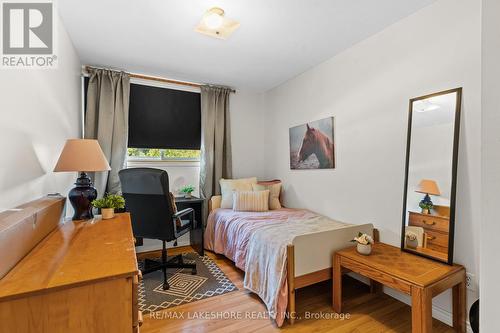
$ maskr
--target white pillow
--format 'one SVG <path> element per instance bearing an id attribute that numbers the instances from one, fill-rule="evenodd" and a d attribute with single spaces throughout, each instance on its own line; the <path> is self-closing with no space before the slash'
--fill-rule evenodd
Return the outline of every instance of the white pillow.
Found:
<path id="1" fill-rule="evenodd" d="M 269 210 L 269 190 L 262 191 L 233 191 L 233 210 L 238 211 L 244 211 L 261 212 Z"/>
<path id="2" fill-rule="evenodd" d="M 221 179 L 220 182 L 222 200 L 221 201 L 221 208 L 232 209 L 233 207 L 233 191 L 253 191 L 252 184 L 257 184 L 257 180 L 256 176 L 251 178 L 233 179 Z"/>

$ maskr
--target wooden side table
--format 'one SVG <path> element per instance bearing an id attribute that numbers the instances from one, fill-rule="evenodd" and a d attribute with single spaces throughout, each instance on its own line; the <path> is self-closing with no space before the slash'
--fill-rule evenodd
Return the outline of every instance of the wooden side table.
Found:
<path id="1" fill-rule="evenodd" d="M 465 270 L 463 266 L 457 265 L 447 265 L 401 251 L 399 248 L 382 243 L 378 243 L 373 246 L 372 254 L 368 256 L 358 254 L 355 247 L 350 247 L 335 253 L 333 267 L 333 305 L 335 312 L 340 313 L 342 309 L 342 274 L 348 272 L 355 272 L 368 278 L 373 282 L 388 286 L 411 296 L 412 300 L 412 333 L 425 333 L 432 332 L 432 298 L 448 289 L 453 287 L 453 326 L 456 332 L 465 333 L 466 317 L 466 301 Z"/>

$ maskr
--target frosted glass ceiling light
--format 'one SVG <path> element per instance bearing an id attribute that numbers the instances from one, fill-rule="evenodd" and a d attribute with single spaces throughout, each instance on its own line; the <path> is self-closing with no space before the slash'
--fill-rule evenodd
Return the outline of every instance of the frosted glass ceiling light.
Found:
<path id="1" fill-rule="evenodd" d="M 416 106 L 416 111 L 419 112 L 426 112 L 436 110 L 441 108 L 439 105 L 432 103 L 428 100 L 423 100 L 417 105 Z"/>
<path id="2" fill-rule="evenodd" d="M 215 7 L 211 9 L 205 14 L 205 15 L 203 19 L 204 22 L 207 27 L 214 30 L 219 28 L 223 25 L 224 21 L 224 12 L 221 8 Z"/>
<path id="3" fill-rule="evenodd" d="M 225 39 L 231 35 L 240 25 L 237 21 L 225 17 L 225 13 L 224 10 L 218 7 L 213 7 L 206 12 L 200 22 L 195 29 L 197 32 L 213 37 L 221 39 Z"/>

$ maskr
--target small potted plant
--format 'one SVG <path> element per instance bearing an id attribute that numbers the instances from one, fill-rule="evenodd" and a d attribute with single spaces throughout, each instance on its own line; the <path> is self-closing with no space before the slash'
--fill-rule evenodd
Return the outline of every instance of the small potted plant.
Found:
<path id="1" fill-rule="evenodd" d="M 181 193 L 184 193 L 184 197 L 186 198 L 190 198 L 192 197 L 192 193 L 195 189 L 196 188 L 192 185 L 187 185 L 183 187 L 180 190 Z"/>
<path id="2" fill-rule="evenodd" d="M 430 214 L 433 207 L 433 203 L 429 201 L 426 201 L 422 200 L 419 204 L 419 206 L 422 210 L 422 214 Z"/>
<path id="3" fill-rule="evenodd" d="M 120 195 L 112 194 L 105 194 L 102 198 L 98 199 L 92 201 L 92 206 L 101 210 L 102 219 L 110 219 L 114 217 L 114 209 L 120 209 L 125 207 L 125 202 L 124 198 Z"/>
<path id="4" fill-rule="evenodd" d="M 418 245 L 418 238 L 416 233 L 409 231 L 405 233 L 406 243 L 407 248 L 416 249 Z"/>
<path id="5" fill-rule="evenodd" d="M 371 253 L 372 249 L 372 245 L 374 242 L 372 237 L 364 233 L 358 233 L 358 236 L 354 238 L 351 242 L 356 242 L 357 244 L 357 252 L 363 255 L 368 255 Z"/>

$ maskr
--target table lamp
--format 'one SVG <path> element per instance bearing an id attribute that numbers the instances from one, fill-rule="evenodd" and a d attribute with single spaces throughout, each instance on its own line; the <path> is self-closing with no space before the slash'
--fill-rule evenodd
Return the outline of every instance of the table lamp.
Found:
<path id="1" fill-rule="evenodd" d="M 68 197 L 74 209 L 74 213 L 73 220 L 80 220 L 93 218 L 91 202 L 97 198 L 97 191 L 93 186 L 92 182 L 86 172 L 106 171 L 111 169 L 97 140 L 85 139 L 68 139 L 62 151 L 58 161 L 53 172 L 80 172 L 74 188 L 70 190 Z"/>
<path id="2" fill-rule="evenodd" d="M 432 201 L 431 200 L 430 195 L 433 195 L 440 196 L 440 191 L 437 184 L 434 180 L 424 179 L 419 183 L 417 190 L 414 191 L 416 192 L 425 194 L 425 196 L 422 200 L 423 203 L 433 205 Z"/>

